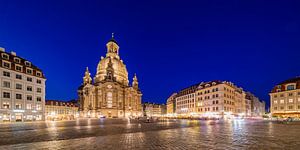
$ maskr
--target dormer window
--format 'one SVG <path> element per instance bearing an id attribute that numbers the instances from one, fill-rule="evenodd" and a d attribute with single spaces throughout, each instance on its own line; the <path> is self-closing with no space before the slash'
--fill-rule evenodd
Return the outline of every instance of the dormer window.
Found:
<path id="1" fill-rule="evenodd" d="M 295 90 L 295 85 L 293 84 L 289 84 L 291 85 L 287 85 L 286 90 Z"/>
<path id="2" fill-rule="evenodd" d="M 33 70 L 32 69 L 28 69 L 27 67 L 26 72 L 28 74 L 33 74 Z"/>
<path id="3" fill-rule="evenodd" d="M 211 85 L 207 84 L 206 83 L 205 87 L 209 87 Z"/>
<path id="4" fill-rule="evenodd" d="M 31 65 L 31 63 L 27 61 L 25 61 L 25 65 L 28 67 L 32 66 Z"/>
<path id="5" fill-rule="evenodd" d="M 17 63 L 21 63 L 21 60 L 18 58 L 14 58 L 14 62 Z"/>
<path id="6" fill-rule="evenodd" d="M 5 53 L 2 53 L 2 58 L 8 60 L 9 60 L 9 55 Z"/>
<path id="7" fill-rule="evenodd" d="M 3 61 L 2 64 L 3 67 L 9 69 L 11 68 L 11 64 L 9 62 Z"/>
<path id="8" fill-rule="evenodd" d="M 214 83 L 213 81 L 212 85 L 216 85 L 215 81 Z"/>
<path id="9" fill-rule="evenodd" d="M 41 73 L 39 71 L 38 73 L 37 71 L 36 76 L 41 77 Z"/>

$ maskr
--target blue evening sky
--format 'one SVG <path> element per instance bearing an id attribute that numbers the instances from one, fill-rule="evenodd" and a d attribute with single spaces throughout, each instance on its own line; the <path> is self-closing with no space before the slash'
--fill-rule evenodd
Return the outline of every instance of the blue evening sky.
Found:
<path id="1" fill-rule="evenodd" d="M 172 93 L 190 85 L 203 81 L 218 80 L 224 80 L 231 81 L 256 95 L 260 98 L 268 102 L 269 98 L 268 94 L 274 85 L 284 80 L 300 75 L 300 1 L 254 0 L 231 0 L 227 1 L 205 0 L 169 0 L 131 1 L 121 0 L 117 1 L 109 0 L 102 1 L 98 0 L 35 0 L 0 0 L 0 47 L 4 47 L 8 51 L 14 50 L 21 56 L 29 60 L 42 69 L 47 77 L 46 98 L 51 99 L 67 100 L 77 98 L 77 87 L 81 84 L 86 65 L 94 76 L 101 56 L 105 56 L 106 50 L 105 46 L 113 31 L 120 46 L 120 54 L 128 68 L 130 83 L 134 73 L 137 73 L 141 89 L 143 93 L 143 101 L 163 103 Z"/>

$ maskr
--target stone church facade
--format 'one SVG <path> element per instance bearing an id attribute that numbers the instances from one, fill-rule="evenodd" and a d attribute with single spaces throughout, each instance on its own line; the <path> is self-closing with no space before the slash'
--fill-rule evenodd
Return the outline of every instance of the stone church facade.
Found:
<path id="1" fill-rule="evenodd" d="M 78 89 L 79 105 L 80 117 L 90 117 L 94 118 L 103 117 L 114 118 L 133 117 L 142 116 L 141 99 L 142 94 L 138 85 L 138 80 L 135 74 L 131 85 L 129 85 L 128 74 L 126 66 L 121 59 L 119 55 L 119 47 L 112 35 L 112 39 L 106 44 L 107 50 L 106 57 L 101 57 L 97 68 L 97 72 L 93 81 L 87 67 L 83 79 L 83 83 Z"/>

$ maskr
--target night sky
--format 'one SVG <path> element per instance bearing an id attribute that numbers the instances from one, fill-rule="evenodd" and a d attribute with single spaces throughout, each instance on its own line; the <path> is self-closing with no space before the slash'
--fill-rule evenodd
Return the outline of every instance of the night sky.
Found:
<path id="1" fill-rule="evenodd" d="M 210 0 L 204 1 L 163 0 L 153 1 L 113 1 L 109 0 L 101 1 L 96 0 L 42 1 L 0 0 L 0 47 L 4 47 L 8 51 L 16 51 L 18 55 L 28 59 L 43 70 L 47 78 L 46 89 L 46 99 L 67 100 L 77 98 L 77 88 L 81 84 L 86 65 L 90 68 L 93 77 L 96 72 L 96 68 L 101 56 L 105 56 L 106 52 L 105 44 L 111 37 L 113 31 L 120 47 L 120 55 L 127 66 L 130 83 L 132 82 L 133 74 L 137 73 L 141 89 L 143 93 L 143 101 L 148 101 L 160 103 L 165 102 L 168 96 L 181 89 L 202 81 L 219 80 L 231 81 L 269 103 L 269 92 L 273 86 L 284 80 L 300 75 L 300 1 L 265 1 L 261 0 L 253 1 L 214 1 Z"/>

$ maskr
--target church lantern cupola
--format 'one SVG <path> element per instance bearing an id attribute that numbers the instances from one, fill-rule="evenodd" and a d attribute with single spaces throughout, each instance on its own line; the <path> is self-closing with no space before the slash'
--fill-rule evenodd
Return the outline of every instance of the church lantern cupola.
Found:
<path id="1" fill-rule="evenodd" d="M 112 33 L 112 37 L 106 45 L 107 49 L 107 55 L 106 53 L 107 58 L 108 56 L 113 57 L 120 59 L 119 56 L 119 47 L 115 39 L 114 38 L 114 33 Z"/>

